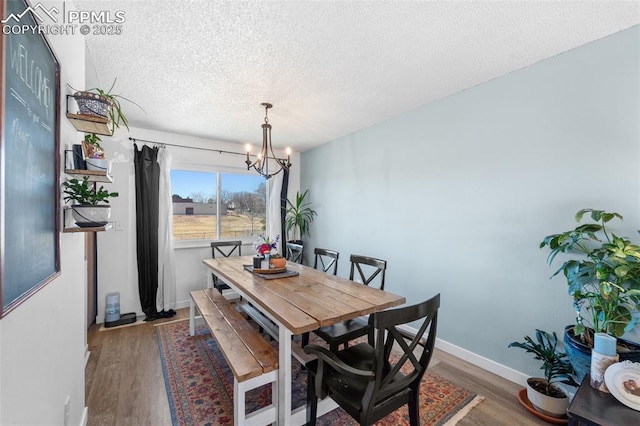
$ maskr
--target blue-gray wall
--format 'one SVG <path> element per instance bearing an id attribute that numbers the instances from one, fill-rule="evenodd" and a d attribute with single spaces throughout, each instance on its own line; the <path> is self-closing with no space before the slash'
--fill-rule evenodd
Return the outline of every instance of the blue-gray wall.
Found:
<path id="1" fill-rule="evenodd" d="M 618 211 L 626 218 L 616 231 L 638 240 L 640 180 L 640 27 L 634 27 L 475 87 L 306 152 L 302 155 L 301 189 L 310 189 L 310 197 L 318 216 L 304 245 L 340 250 L 339 275 L 348 275 L 348 254 L 357 253 L 388 259 L 387 290 L 406 296 L 409 302 L 419 302 L 440 291 L 442 298 L 439 338 L 515 370 L 535 374 L 538 366 L 520 351 L 507 348 L 507 344 L 538 328 L 559 332 L 574 319 L 563 278 L 549 279 L 551 271 L 546 264 L 546 252 L 537 247 L 544 236 L 574 227 L 573 214 L 583 206 Z"/>

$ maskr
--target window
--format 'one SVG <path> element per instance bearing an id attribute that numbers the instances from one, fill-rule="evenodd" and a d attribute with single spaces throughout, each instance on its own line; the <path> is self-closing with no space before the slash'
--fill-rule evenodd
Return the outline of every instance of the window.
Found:
<path id="1" fill-rule="evenodd" d="M 173 236 L 175 240 L 232 239 L 254 236 L 265 232 L 266 192 L 266 181 L 258 175 L 195 171 L 173 169 L 171 173 L 173 208 Z"/>

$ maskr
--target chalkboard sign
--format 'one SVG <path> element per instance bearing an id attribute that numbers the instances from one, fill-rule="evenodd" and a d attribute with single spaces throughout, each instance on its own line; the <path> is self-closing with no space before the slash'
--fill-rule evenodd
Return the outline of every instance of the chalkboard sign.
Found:
<path id="1" fill-rule="evenodd" d="M 59 249 L 59 146 L 60 85 L 59 64 L 44 35 L 39 33 L 31 7 L 23 0 L 0 0 L 3 23 L 3 41 L 0 50 L 2 58 L 2 81 L 0 115 L 1 136 L 0 151 L 0 317 L 5 315 L 57 276 L 60 272 Z"/>

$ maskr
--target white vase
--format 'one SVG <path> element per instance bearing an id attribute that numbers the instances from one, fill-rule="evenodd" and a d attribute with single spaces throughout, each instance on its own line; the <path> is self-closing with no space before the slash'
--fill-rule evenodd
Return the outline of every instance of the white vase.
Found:
<path id="1" fill-rule="evenodd" d="M 111 207 L 110 205 L 74 205 L 72 208 L 73 217 L 77 225 L 81 227 L 98 227 L 106 225 L 110 217 Z"/>
<path id="2" fill-rule="evenodd" d="M 87 169 L 89 170 L 102 171 L 106 172 L 107 176 L 111 174 L 111 161 L 103 159 L 87 158 L 86 161 Z"/>

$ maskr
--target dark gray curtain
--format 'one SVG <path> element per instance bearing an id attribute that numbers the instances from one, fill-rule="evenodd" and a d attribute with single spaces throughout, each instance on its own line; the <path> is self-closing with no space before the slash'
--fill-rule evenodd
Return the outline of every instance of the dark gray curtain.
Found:
<path id="1" fill-rule="evenodd" d="M 281 255 L 285 258 L 287 253 L 286 248 L 286 221 L 287 199 L 288 187 L 289 173 L 289 169 L 283 168 L 283 178 L 282 182 L 280 198 L 281 204 L 281 219 L 282 241 L 281 248 L 282 252 Z"/>
<path id="2" fill-rule="evenodd" d="M 160 167 L 157 161 L 158 147 L 153 148 L 143 145 L 141 150 L 134 144 L 134 157 L 136 196 L 136 221 L 138 280 L 139 293 L 142 309 L 146 316 L 145 321 L 154 320 L 158 318 L 156 303 L 158 283 L 158 232 L 159 210 L 159 183 Z"/>

